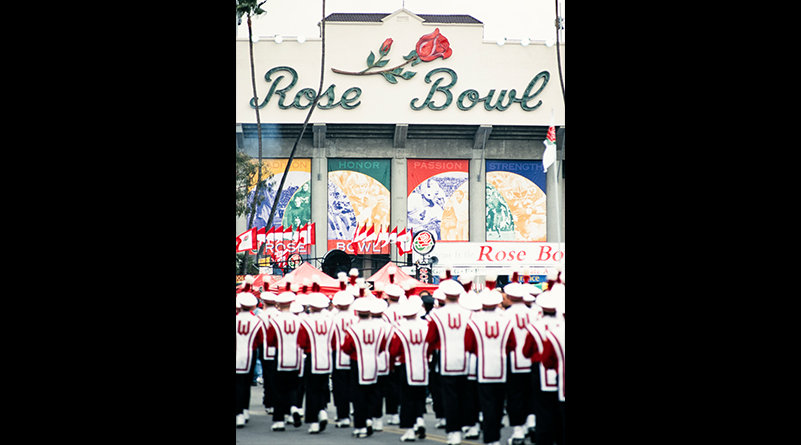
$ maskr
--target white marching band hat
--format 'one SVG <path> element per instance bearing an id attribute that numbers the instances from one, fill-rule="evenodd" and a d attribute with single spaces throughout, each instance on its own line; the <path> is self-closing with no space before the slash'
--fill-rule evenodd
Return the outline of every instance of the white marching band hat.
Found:
<path id="1" fill-rule="evenodd" d="M 241 292 L 236 298 L 237 302 L 244 307 L 251 307 L 256 306 L 258 303 L 256 296 L 249 292 Z"/>

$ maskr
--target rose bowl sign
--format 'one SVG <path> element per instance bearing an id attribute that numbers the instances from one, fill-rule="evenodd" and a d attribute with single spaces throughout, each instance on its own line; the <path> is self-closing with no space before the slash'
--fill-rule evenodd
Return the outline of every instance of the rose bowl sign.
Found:
<path id="1" fill-rule="evenodd" d="M 560 263 L 565 264 L 565 244 L 551 243 L 533 243 L 493 242 L 479 243 L 471 242 L 469 243 L 439 243 L 436 255 L 439 260 L 438 267 L 467 268 L 512 267 L 527 267 L 531 268 L 553 266 Z"/>
<path id="2" fill-rule="evenodd" d="M 533 41 L 526 45 L 513 41 L 502 47 L 484 39 L 482 23 L 451 23 L 438 19 L 446 16 L 418 16 L 403 8 L 376 21 L 363 22 L 354 18 L 326 20 L 325 66 L 320 70 L 321 38 L 275 40 L 271 38 L 252 46 L 253 58 L 257 71 L 258 100 L 254 100 L 250 66 L 250 44 L 245 36 L 237 38 L 236 118 L 238 123 L 255 123 L 255 107 L 269 114 L 270 123 L 294 123 L 302 121 L 314 103 L 323 74 L 322 90 L 310 123 L 410 124 L 497 125 L 538 125 L 563 126 L 565 118 L 562 91 L 552 77 L 560 68 L 551 48 L 543 42 Z"/>

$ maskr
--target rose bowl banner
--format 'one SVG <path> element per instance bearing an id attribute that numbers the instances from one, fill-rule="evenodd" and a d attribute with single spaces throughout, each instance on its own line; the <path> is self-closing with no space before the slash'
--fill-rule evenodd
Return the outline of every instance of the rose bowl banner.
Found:
<path id="1" fill-rule="evenodd" d="M 391 159 L 356 159 L 328 159 L 328 250 L 337 249 L 353 253 L 389 254 L 389 245 L 379 249 L 378 243 L 373 241 L 361 242 L 351 245 L 356 229 L 361 226 L 373 227 L 376 232 L 380 229 L 386 230 L 390 223 L 390 177 Z"/>
<path id="2" fill-rule="evenodd" d="M 486 184 L 486 206 L 487 210 L 486 241 L 525 241 L 542 242 L 546 241 L 546 213 L 545 174 L 541 161 L 500 161 L 486 160 L 487 179 Z"/>
<path id="3" fill-rule="evenodd" d="M 311 174 L 311 159 L 302 159 L 295 158 L 290 168 L 278 203 L 278 207 L 275 213 L 272 226 L 277 227 L 290 225 L 294 228 L 311 222 L 310 186 Z M 262 159 L 263 177 L 267 174 L 274 174 L 268 181 L 268 187 L 263 193 L 264 200 L 256 210 L 253 225 L 258 229 L 271 226 L 266 222 L 270 215 L 276 192 L 284 173 L 288 159 Z M 255 183 L 248 198 L 248 204 L 252 202 L 255 192 Z"/>
<path id="4" fill-rule="evenodd" d="M 469 182 L 469 160 L 446 160 L 408 159 L 407 164 L 407 226 L 416 233 L 424 229 L 434 234 L 437 241 L 469 241 Z"/>
<path id="5" fill-rule="evenodd" d="M 438 258 L 437 270 L 447 267 L 456 268 L 478 268 L 482 269 L 503 268 L 507 269 L 516 268 L 520 270 L 526 267 L 539 270 L 529 272 L 535 275 L 541 274 L 541 268 L 553 267 L 559 264 L 565 264 L 565 243 L 529 243 L 507 242 L 488 242 L 482 243 L 470 242 L 468 243 L 445 243 L 437 244 L 432 254 Z M 415 254 L 413 259 L 418 260 L 422 256 Z"/>

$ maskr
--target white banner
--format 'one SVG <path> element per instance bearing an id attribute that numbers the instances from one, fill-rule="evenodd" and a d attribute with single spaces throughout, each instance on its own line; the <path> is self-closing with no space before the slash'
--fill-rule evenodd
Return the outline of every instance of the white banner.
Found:
<path id="1" fill-rule="evenodd" d="M 565 244 L 551 243 L 523 243 L 503 242 L 465 243 L 457 242 L 451 243 L 439 242 L 429 256 L 439 258 L 434 271 L 447 267 L 472 269 L 524 267 L 541 269 L 555 266 L 560 263 L 565 265 Z M 414 261 L 423 259 L 420 255 L 414 254 Z"/>

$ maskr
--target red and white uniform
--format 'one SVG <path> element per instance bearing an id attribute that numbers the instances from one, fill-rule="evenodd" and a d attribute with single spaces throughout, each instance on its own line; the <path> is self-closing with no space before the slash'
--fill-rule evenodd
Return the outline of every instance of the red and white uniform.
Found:
<path id="1" fill-rule="evenodd" d="M 386 350 L 386 343 L 383 323 L 377 322 L 369 319 L 367 320 L 362 320 L 349 326 L 346 331 L 345 339 L 341 347 L 344 352 L 350 355 L 351 359 L 358 361 L 358 369 L 352 369 L 351 372 L 358 372 L 359 384 L 364 385 L 368 385 L 377 383 L 378 377 L 378 357 L 380 352 Z"/>
<path id="2" fill-rule="evenodd" d="M 263 343 L 263 321 L 251 312 L 240 312 L 236 317 L 236 374 L 247 374 L 251 368 L 252 362 L 256 354 L 254 351 Z"/>
<path id="3" fill-rule="evenodd" d="M 378 376 L 388 376 L 391 370 L 390 365 L 390 356 L 388 348 L 378 353 Z M 393 333 L 393 325 L 384 318 L 382 313 L 382 318 L 376 318 L 372 320 L 376 323 L 380 323 L 383 328 L 383 336 L 382 341 L 388 344 Z"/>
<path id="4" fill-rule="evenodd" d="M 466 350 L 475 354 L 478 359 L 478 383 L 506 383 L 507 360 L 510 352 L 514 351 L 516 344 L 516 339 L 512 325 L 512 321 L 496 311 L 484 311 L 475 313 L 468 323 L 464 341 L 464 346 Z"/>
<path id="5" fill-rule="evenodd" d="M 344 341 L 345 337 L 345 331 L 354 323 L 358 321 L 358 317 L 353 314 L 353 311 L 347 310 L 345 311 L 338 311 L 333 317 L 333 327 L 332 344 L 336 351 L 335 360 L 335 366 L 337 370 L 349 370 L 350 368 L 351 360 L 349 354 L 342 351 L 341 345 Z"/>
<path id="6" fill-rule="evenodd" d="M 266 332 L 269 326 L 269 322 L 272 316 L 281 312 L 273 306 L 264 309 L 258 316 L 263 320 L 264 334 L 266 339 Z M 264 360 L 274 360 L 276 355 L 276 348 L 268 346 L 264 348 Z"/>
<path id="7" fill-rule="evenodd" d="M 276 367 L 277 371 L 300 371 L 303 367 L 301 350 L 298 343 L 298 338 L 301 328 L 301 321 L 298 316 L 290 312 L 280 312 L 271 317 L 269 326 L 267 332 L 267 345 L 276 347 Z"/>
<path id="8" fill-rule="evenodd" d="M 440 374 L 444 376 L 459 376 L 468 374 L 468 365 L 467 354 L 465 350 L 465 333 L 468 323 L 473 313 L 458 304 L 450 303 L 429 313 L 429 329 L 426 341 L 428 345 L 428 356 L 432 354 L 434 349 L 440 349 Z"/>
<path id="9" fill-rule="evenodd" d="M 329 314 L 322 312 L 314 312 L 301 321 L 301 328 L 298 339 L 298 344 L 311 359 L 311 370 L 312 374 L 327 374 L 332 372 L 333 366 L 331 341 L 334 331 L 333 326 L 334 320 Z"/>
<path id="10" fill-rule="evenodd" d="M 540 366 L 540 389 L 544 392 L 552 392 L 557 391 L 557 373 L 555 369 L 547 369 L 541 361 L 541 355 L 547 342 L 546 337 L 548 331 L 556 327 L 556 317 L 543 317 L 527 326 L 527 334 L 523 350 L 524 355 L 531 357 L 533 362 Z"/>
<path id="11" fill-rule="evenodd" d="M 515 349 L 510 357 L 511 363 L 511 373 L 531 373 L 532 360 L 523 355 L 524 340 L 529 333 L 527 327 L 534 319 L 531 309 L 526 306 L 522 303 L 515 303 L 502 312 L 503 316 L 509 319 L 512 323 L 516 339 L 520 339 Z"/>
<path id="12" fill-rule="evenodd" d="M 395 324 L 392 338 L 389 349 L 390 355 L 406 365 L 407 382 L 409 386 L 427 386 L 429 383 L 429 373 L 427 353 L 427 349 L 425 339 L 428 335 L 429 325 L 426 321 L 420 319 L 408 320 L 404 318 Z"/>
<path id="13" fill-rule="evenodd" d="M 565 402 L 565 329 L 564 325 L 560 325 L 548 331 L 547 336 L 549 341 L 545 344 L 542 358 L 544 366 L 549 369 L 556 369 L 558 373 L 558 384 L 559 398 L 560 402 Z"/>
<path id="14" fill-rule="evenodd" d="M 382 318 L 391 326 L 393 326 L 401 320 L 405 318 L 398 314 L 398 312 L 400 307 L 399 303 L 388 300 L 388 306 L 382 314 Z M 393 365 L 397 366 L 401 363 L 397 357 L 393 361 Z M 392 337 L 391 331 L 388 337 L 388 342 Z M 381 375 L 386 375 L 384 374 L 378 374 Z"/>

